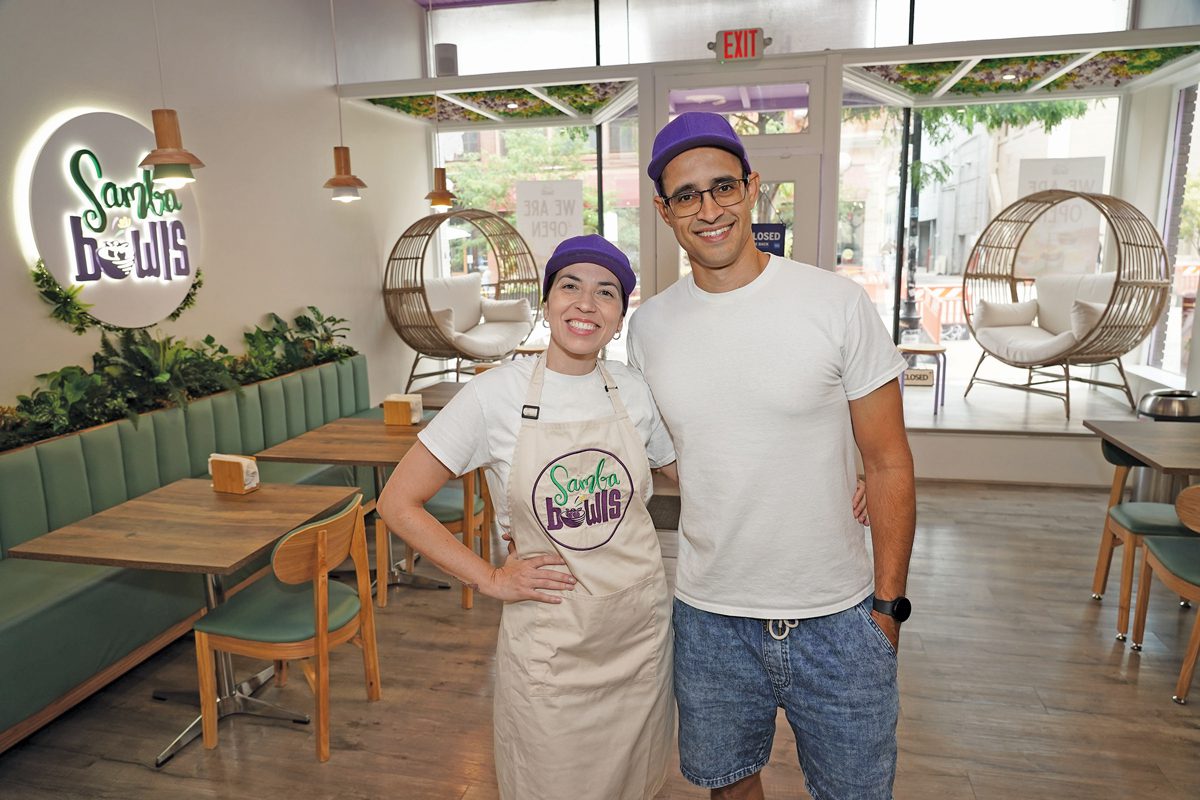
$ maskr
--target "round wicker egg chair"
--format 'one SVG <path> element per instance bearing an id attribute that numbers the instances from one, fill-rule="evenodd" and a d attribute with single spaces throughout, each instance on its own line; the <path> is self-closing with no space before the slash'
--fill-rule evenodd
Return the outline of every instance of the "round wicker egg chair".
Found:
<path id="1" fill-rule="evenodd" d="M 441 225 L 456 220 L 468 222 L 484 237 L 497 259 L 497 283 L 483 285 L 483 295 L 495 300 L 525 299 L 536 318 L 539 308 L 541 283 L 537 265 L 529 248 L 518 232 L 502 218 L 490 212 L 477 209 L 466 209 L 428 215 L 412 224 L 399 238 L 392 249 L 386 266 L 383 289 L 384 303 L 390 322 L 403 341 L 417 353 L 406 387 L 406 392 L 416 379 L 461 372 L 464 362 L 493 362 L 510 353 L 528 337 L 530 330 L 513 343 L 506 354 L 471 352 L 456 344 L 436 320 L 426 292 L 425 257 L 430 242 Z M 421 358 L 453 360 L 454 366 L 421 374 L 416 372 Z"/>
<path id="2" fill-rule="evenodd" d="M 1062 399 L 1069 419 L 1071 380 L 1121 390 L 1133 409 L 1135 403 L 1120 359 L 1151 333 L 1166 305 L 1170 290 L 1170 265 L 1162 240 L 1150 220 L 1128 202 L 1108 195 L 1053 189 L 1027 195 L 1006 208 L 988 224 L 971 251 L 964 273 L 962 299 L 967 326 L 983 351 L 964 396 L 976 382 L 1005 387 Z M 1114 248 L 1115 271 L 1081 279 L 1091 281 L 1105 297 L 1092 297 L 1094 307 L 1103 307 L 1097 318 L 1062 339 L 1067 343 L 1060 352 L 1022 355 L 1019 348 L 991 348 L 980 339 L 975 313 L 980 300 L 995 304 L 1016 304 L 1021 299 L 1017 290 L 1023 281 L 1013 273 L 1021 246 L 1032 225 L 1057 204 L 1076 199 L 1087 202 L 1098 210 L 1108 226 L 1110 246 Z M 989 356 L 1010 366 L 1027 369 L 1027 381 L 1023 384 L 978 378 L 979 368 Z M 1120 375 L 1120 384 L 1071 374 L 1071 366 L 1093 366 L 1112 364 Z M 1049 315 L 1039 291 L 1038 326 Z M 1062 392 L 1040 387 L 1052 383 L 1063 383 Z"/>

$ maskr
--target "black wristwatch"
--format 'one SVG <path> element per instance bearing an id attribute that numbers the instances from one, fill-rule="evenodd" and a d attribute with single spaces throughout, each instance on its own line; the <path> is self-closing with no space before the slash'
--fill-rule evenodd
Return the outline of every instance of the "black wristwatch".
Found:
<path id="1" fill-rule="evenodd" d="M 912 611 L 912 607 L 910 601 L 905 596 L 899 596 L 892 600 L 885 600 L 875 597 L 873 601 L 873 610 L 892 617 L 899 623 L 905 622 L 910 616 Z"/>

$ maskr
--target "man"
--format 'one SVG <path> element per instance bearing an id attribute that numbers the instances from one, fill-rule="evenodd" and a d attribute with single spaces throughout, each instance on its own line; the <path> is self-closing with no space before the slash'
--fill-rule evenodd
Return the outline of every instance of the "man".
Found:
<path id="1" fill-rule="evenodd" d="M 630 363 L 643 371 L 676 447 L 682 506 L 674 611 L 675 685 L 680 714 L 679 745 L 683 775 L 718 798 L 763 798 L 759 773 L 769 759 L 778 708 L 783 708 L 796 736 L 799 760 L 814 800 L 870 800 L 890 797 L 895 768 L 897 715 L 896 648 L 909 605 L 904 596 L 915 523 L 914 479 L 897 379 L 905 366 L 867 296 L 856 284 L 833 273 L 757 251 L 750 220 L 760 187 L 741 142 L 723 116 L 685 112 L 657 135 L 648 172 L 657 187 L 657 211 L 690 258 L 692 273 L 645 303 L 630 321 Z M 861 526 L 844 513 L 855 484 L 855 444 L 865 469 L 873 564 Z"/>

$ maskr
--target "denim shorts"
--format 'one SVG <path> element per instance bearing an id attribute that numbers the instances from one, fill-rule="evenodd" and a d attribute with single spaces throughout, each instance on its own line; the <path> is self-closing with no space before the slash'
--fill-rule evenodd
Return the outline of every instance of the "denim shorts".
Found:
<path id="1" fill-rule="evenodd" d="M 674 681 L 679 711 L 679 747 L 682 773 L 690 782 L 709 789 L 727 786 L 760 771 L 770 759 L 778 708 L 782 707 L 795 734 L 800 765 L 812 800 L 888 800 L 892 795 L 897 750 L 895 731 L 899 711 L 896 650 L 870 616 L 871 595 L 860 603 L 834 615 L 797 620 L 794 628 L 774 622 L 775 633 L 788 632 L 781 641 L 770 635 L 767 620 L 727 616 L 701 611 L 675 599 L 673 613 L 675 654 Z"/>

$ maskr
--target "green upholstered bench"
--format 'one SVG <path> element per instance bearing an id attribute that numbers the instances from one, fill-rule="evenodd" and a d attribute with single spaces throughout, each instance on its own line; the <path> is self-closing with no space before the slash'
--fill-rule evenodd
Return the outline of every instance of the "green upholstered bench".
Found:
<path id="1" fill-rule="evenodd" d="M 207 476 L 207 458 L 213 452 L 251 454 L 343 416 L 370 413 L 366 358 L 360 355 L 190 402 L 186 409 L 172 408 L 141 415 L 137 425 L 123 420 L 0 454 L 0 654 L 0 753 L 187 631 L 204 607 L 203 578 L 196 575 L 5 558 L 10 547 L 182 478 Z M 361 485 L 367 498 L 375 496 L 371 470 L 317 465 L 262 463 L 259 470 L 263 481 Z M 265 557 L 225 581 L 233 590 L 267 566 Z"/>

